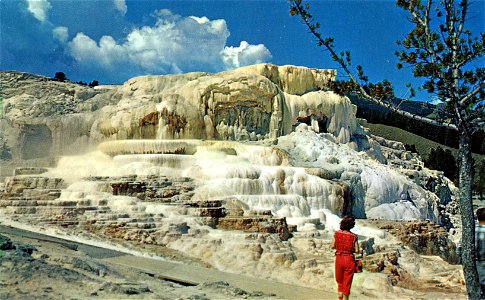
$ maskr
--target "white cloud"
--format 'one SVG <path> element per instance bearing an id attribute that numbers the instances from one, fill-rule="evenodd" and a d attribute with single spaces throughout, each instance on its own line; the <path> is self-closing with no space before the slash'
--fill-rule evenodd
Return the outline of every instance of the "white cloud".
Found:
<path id="1" fill-rule="evenodd" d="M 206 17 L 205 16 L 203 17 L 190 16 L 189 18 L 191 18 L 196 21 L 200 24 L 202 24 L 210 22 L 210 20 Z"/>
<path id="2" fill-rule="evenodd" d="M 128 58 L 126 51 L 122 46 L 118 45 L 114 39 L 110 36 L 104 36 L 100 38 L 99 45 L 96 42 L 86 35 L 82 33 L 78 33 L 70 43 L 70 48 L 71 54 L 77 61 L 89 64 L 94 63 L 98 63 L 107 68 L 111 68 L 119 64 L 125 64 Z"/>
<path id="3" fill-rule="evenodd" d="M 46 21 L 48 11 L 52 8 L 52 7 L 48 0 L 27 0 L 28 7 L 27 8 L 30 13 L 38 20 L 42 22 Z"/>
<path id="4" fill-rule="evenodd" d="M 127 13 L 127 6 L 125 0 L 114 0 L 115 8 L 124 15 Z"/>
<path id="5" fill-rule="evenodd" d="M 222 58 L 225 65 L 228 69 L 252 64 L 261 63 L 268 61 L 273 57 L 270 52 L 263 44 L 253 45 L 248 44 L 246 41 L 242 41 L 239 47 L 226 46 L 222 52 Z"/>
<path id="6" fill-rule="evenodd" d="M 57 27 L 52 30 L 53 36 L 56 39 L 63 43 L 67 42 L 68 38 L 69 38 L 68 29 L 67 27 L 60 26 L 58 27 Z"/>
<path id="7" fill-rule="evenodd" d="M 263 45 L 251 45 L 243 41 L 239 47 L 226 47 L 226 43 L 230 33 L 224 20 L 210 20 L 206 17 L 183 17 L 172 13 L 168 10 L 159 10 L 154 15 L 157 19 L 153 27 L 146 26 L 134 29 L 121 41 L 116 41 L 110 36 L 104 36 L 97 42 L 83 33 L 78 33 L 69 44 L 68 51 L 79 63 L 89 65 L 95 63 L 109 71 L 132 69 L 139 72 L 157 74 L 186 72 L 191 71 L 218 71 L 240 66 L 268 61 L 271 57 L 269 50 Z"/>
<path id="8" fill-rule="evenodd" d="M 431 102 L 430 100 L 430 104 L 437 105 L 444 103 L 444 102 L 441 98 L 437 97 L 433 97 L 432 100 Z"/>

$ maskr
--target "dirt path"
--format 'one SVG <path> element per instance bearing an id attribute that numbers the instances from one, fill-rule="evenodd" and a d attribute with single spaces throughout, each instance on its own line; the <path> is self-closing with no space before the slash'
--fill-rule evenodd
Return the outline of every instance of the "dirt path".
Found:
<path id="1" fill-rule="evenodd" d="M 274 281 L 224 272 L 212 269 L 175 262 L 171 261 L 133 255 L 110 249 L 90 245 L 78 242 L 65 240 L 60 238 L 16 228 L 0 225 L 0 234 L 4 234 L 12 238 L 17 237 L 39 243 L 53 243 L 67 250 L 63 253 L 67 255 L 69 251 L 81 252 L 85 255 L 108 267 L 113 266 L 118 266 L 130 269 L 136 272 L 142 272 L 155 279 L 168 281 L 177 284 L 185 286 L 202 286 L 216 282 L 223 282 L 228 283 L 230 287 L 243 290 L 253 294 L 272 295 L 279 299 L 332 299 L 336 295 L 327 291 L 286 284 Z M 333 284 L 329 289 L 333 289 Z M 224 299 L 224 297 L 218 299 Z"/>
<path id="2" fill-rule="evenodd" d="M 305 299 L 331 299 L 335 297 L 335 293 L 331 293 L 327 291 L 286 284 L 269 280 L 229 273 L 211 269 L 171 262 L 164 261 L 129 255 L 131 256 L 118 256 L 109 258 L 102 260 L 111 263 L 118 264 L 141 270 L 149 274 L 172 281 L 196 285 L 206 282 L 211 282 L 224 281 L 235 287 L 248 291 L 255 292 L 259 291 L 269 294 L 273 294 L 286 299 L 304 300 Z M 329 289 L 333 289 L 333 282 L 332 285 Z"/>

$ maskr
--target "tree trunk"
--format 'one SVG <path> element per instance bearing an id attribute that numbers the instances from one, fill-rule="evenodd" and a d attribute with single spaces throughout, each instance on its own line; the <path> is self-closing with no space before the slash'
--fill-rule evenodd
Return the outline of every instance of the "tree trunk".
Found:
<path id="1" fill-rule="evenodd" d="M 462 221 L 462 263 L 467 291 L 468 299 L 475 300 L 481 299 L 481 293 L 476 266 L 476 261 L 474 260 L 475 246 L 475 227 L 473 207 L 472 196 L 471 194 L 472 174 L 471 137 L 466 128 L 460 126 L 459 131 L 459 192 L 459 203 Z"/>

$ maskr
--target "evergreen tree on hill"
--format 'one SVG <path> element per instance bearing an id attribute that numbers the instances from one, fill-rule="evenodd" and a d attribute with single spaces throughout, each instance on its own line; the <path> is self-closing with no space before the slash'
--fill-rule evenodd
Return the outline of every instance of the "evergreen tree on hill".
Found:
<path id="1" fill-rule="evenodd" d="M 458 169 L 455 158 L 449 149 L 444 150 L 442 147 L 438 147 L 435 149 L 431 149 L 430 153 L 425 161 L 424 159 L 425 166 L 431 169 L 443 171 L 444 175 L 455 183 L 457 179 Z"/>
<path id="2" fill-rule="evenodd" d="M 55 79 L 61 82 L 66 82 L 64 81 L 68 80 L 66 76 L 63 72 L 56 72 L 54 78 Z"/>

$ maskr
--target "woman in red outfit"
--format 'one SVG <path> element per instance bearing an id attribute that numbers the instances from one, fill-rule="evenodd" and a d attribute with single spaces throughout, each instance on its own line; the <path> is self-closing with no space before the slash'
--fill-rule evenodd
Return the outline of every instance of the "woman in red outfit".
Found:
<path id="1" fill-rule="evenodd" d="M 357 235 L 349 231 L 355 226 L 355 218 L 351 216 L 345 216 L 340 223 L 340 230 L 335 232 L 333 242 L 331 248 L 336 249 L 335 254 L 335 276 L 338 287 L 338 300 L 348 300 L 355 268 L 355 262 L 354 253 L 360 253 Z"/>

